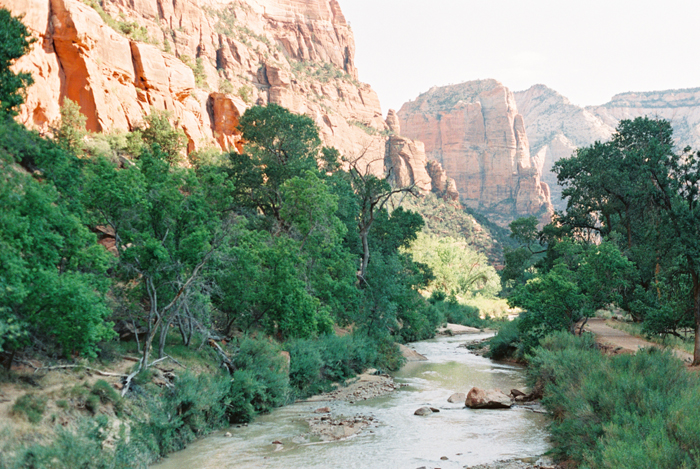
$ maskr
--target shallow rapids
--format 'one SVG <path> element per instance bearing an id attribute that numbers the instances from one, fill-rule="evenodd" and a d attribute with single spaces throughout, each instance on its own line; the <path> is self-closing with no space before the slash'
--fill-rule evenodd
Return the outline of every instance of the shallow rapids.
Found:
<path id="1" fill-rule="evenodd" d="M 193 443 L 186 449 L 171 455 L 152 469 L 218 469 L 263 468 L 305 469 L 352 468 L 457 468 L 505 459 L 537 457 L 548 449 L 545 416 L 522 407 L 505 410 L 473 410 L 464 408 L 463 404 L 449 404 L 446 399 L 454 392 L 467 392 L 473 385 L 484 389 L 499 388 L 507 393 L 513 388 L 524 389 L 524 370 L 517 366 L 496 363 L 473 354 L 457 345 L 488 335 L 472 334 L 437 339 L 411 344 L 411 348 L 426 356 L 428 361 L 409 363 L 394 376 L 396 382 L 407 384 L 389 395 L 352 404 L 342 401 L 296 403 L 260 417 L 246 427 L 234 427 Z M 322 406 L 330 407 L 333 418 L 361 416 L 374 418 L 374 423 L 356 435 L 341 441 L 323 442 L 310 434 L 306 419 L 314 416 L 313 411 Z M 414 416 L 414 410 L 426 405 L 438 408 L 440 412 L 424 417 Z M 232 436 L 224 436 L 227 430 Z"/>

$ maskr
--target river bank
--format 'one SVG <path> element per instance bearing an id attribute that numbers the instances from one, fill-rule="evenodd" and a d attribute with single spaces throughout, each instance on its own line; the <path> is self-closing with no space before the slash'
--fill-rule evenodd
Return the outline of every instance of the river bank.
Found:
<path id="1" fill-rule="evenodd" d="M 470 353 L 460 344 L 488 335 L 481 333 L 467 336 L 451 336 L 410 344 L 415 352 L 425 356 L 428 360 L 409 362 L 400 370 L 392 375 L 396 389 L 380 396 L 364 400 L 354 400 L 353 388 L 341 399 L 329 393 L 325 398 L 315 397 L 310 401 L 301 401 L 261 416 L 246 426 L 235 427 L 195 442 L 183 451 L 171 454 L 152 468 L 167 469 L 194 467 L 203 469 L 288 468 L 321 469 L 330 465 L 347 468 L 377 468 L 381 467 L 461 469 L 468 466 L 515 458 L 532 458 L 533 463 L 549 448 L 546 429 L 547 417 L 522 406 L 501 410 L 467 410 L 462 402 L 451 404 L 447 400 L 454 392 L 466 392 L 472 387 L 513 389 L 525 389 L 524 369 L 517 365 L 497 363 Z M 308 420 L 328 422 L 335 433 L 329 437 L 313 432 Z M 424 417 L 414 415 L 415 410 L 423 406 L 430 406 L 440 411 Z M 362 428 L 344 437 L 346 422 L 352 425 L 361 424 Z M 363 386 L 361 378 L 356 385 Z"/>

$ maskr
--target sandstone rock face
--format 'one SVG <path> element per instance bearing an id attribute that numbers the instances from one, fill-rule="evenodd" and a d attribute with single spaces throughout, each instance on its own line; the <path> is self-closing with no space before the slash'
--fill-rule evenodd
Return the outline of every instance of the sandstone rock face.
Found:
<path id="1" fill-rule="evenodd" d="M 387 169 L 389 179 L 395 187 L 407 187 L 414 184 L 416 188 L 424 192 L 430 192 L 432 187 L 431 179 L 426 170 L 426 165 L 427 161 L 423 142 L 411 140 L 407 138 L 393 135 L 388 138 L 386 145 L 385 165 Z"/>
<path id="2" fill-rule="evenodd" d="M 386 122 L 388 127 L 390 131 L 397 135 L 401 135 L 400 127 L 400 123 L 397 115 L 395 109 L 390 109 L 388 112 Z"/>
<path id="3" fill-rule="evenodd" d="M 446 200 L 454 202 L 459 202 L 459 193 L 457 189 L 455 180 L 453 178 L 449 178 L 446 172 L 440 163 L 434 160 L 429 160 L 426 168 L 432 182 L 432 190 L 440 197 Z"/>
<path id="4" fill-rule="evenodd" d="M 527 90 L 514 93 L 518 109 L 524 119 L 532 153 L 542 165 L 542 181 L 547 183 L 552 193 L 552 204 L 558 209 L 565 209 L 565 202 L 561 198 L 561 188 L 557 183 L 556 175 L 552 171 L 552 166 L 558 159 L 570 157 L 578 147 L 588 146 L 597 140 L 606 141 L 610 138 L 614 130 L 614 125 L 607 124 L 592 112 L 572 104 L 569 100 L 555 91 L 543 85 L 536 85 Z"/>
<path id="5" fill-rule="evenodd" d="M 665 119 L 672 123 L 674 131 L 674 139 L 679 150 L 688 145 L 695 149 L 700 148 L 700 88 L 688 89 L 627 93 L 622 93 L 614 96 L 611 101 L 600 106 L 588 106 L 585 110 L 598 116 L 603 122 L 611 127 L 616 127 L 620 120 L 645 116 Z"/>
<path id="6" fill-rule="evenodd" d="M 542 181 L 547 182 L 552 192 L 552 202 L 557 209 L 565 209 L 565 201 L 561 200 L 561 189 L 556 183 L 556 176 L 551 170 L 553 163 L 562 158 L 570 157 L 577 148 L 589 146 L 596 141 L 605 141 L 609 140 L 620 120 L 646 116 L 653 118 L 663 118 L 670 121 L 674 129 L 674 137 L 678 150 L 688 146 L 700 149 L 700 89 L 675 90 L 618 94 L 609 102 L 600 106 L 589 106 L 584 108 L 574 105 L 566 98 L 555 91 L 543 85 L 536 85 L 527 90 L 514 93 L 519 112 L 523 115 L 532 151 L 536 159 L 543 161 Z"/>
<path id="7" fill-rule="evenodd" d="M 505 225 L 518 216 L 546 214 L 552 208 L 540 179 L 542 164 L 540 160 L 531 157 L 523 119 L 518 113 L 514 96 L 505 86 L 494 80 L 482 80 L 433 89 L 421 95 L 414 101 L 404 104 L 398 114 L 402 132 L 407 137 L 423 141 L 429 159 L 438 161 L 449 175 L 454 178 L 463 203 L 469 207 L 481 210 L 492 216 L 496 222 Z"/>
<path id="8" fill-rule="evenodd" d="M 0 0 L 0 5 L 9 9 L 14 15 L 25 14 L 25 22 L 38 41 L 30 53 L 16 64 L 16 69 L 31 72 L 36 83 L 28 89 L 27 103 L 21 110 L 20 120 L 31 127 L 47 130 L 50 123 L 58 119 L 60 104 L 65 97 L 78 102 L 91 131 L 132 130 L 153 109 L 170 111 L 173 123 L 184 129 L 189 140 L 188 151 L 216 144 L 225 149 L 238 148 L 235 126 L 245 107 L 272 102 L 284 105 L 294 112 L 308 114 L 318 123 L 325 144 L 335 146 L 349 159 L 364 159 L 369 170 L 376 174 L 383 174 L 387 138 L 381 134 L 388 128 L 383 118 L 377 95 L 368 84 L 358 83 L 354 57 L 355 46 L 353 36 L 336 0 L 103 0 L 103 8 L 111 18 L 109 26 L 94 9 L 77 0 Z M 130 37 L 114 28 L 132 32 Z"/>
<path id="9" fill-rule="evenodd" d="M 508 396 L 498 389 L 490 390 L 483 390 L 479 388 L 473 387 L 467 394 L 465 405 L 470 408 L 477 409 L 493 409 L 508 408 L 512 407 L 512 402 L 509 396 Z"/>

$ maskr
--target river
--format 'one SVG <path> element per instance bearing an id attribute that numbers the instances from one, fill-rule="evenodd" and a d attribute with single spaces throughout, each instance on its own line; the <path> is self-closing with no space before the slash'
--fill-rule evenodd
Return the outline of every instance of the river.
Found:
<path id="1" fill-rule="evenodd" d="M 301 402 L 281 408 L 259 417 L 251 425 L 231 428 L 229 437 L 221 432 L 195 442 L 184 450 L 171 455 L 152 469 L 217 469 L 262 468 L 306 469 L 353 468 L 462 468 L 469 465 L 482 464 L 504 459 L 537 457 L 548 450 L 545 416 L 522 407 L 503 410 L 470 410 L 459 404 L 449 404 L 446 399 L 454 392 L 467 392 L 473 385 L 484 389 L 499 388 L 507 392 L 513 388 L 524 389 L 524 368 L 517 366 L 499 363 L 477 356 L 457 345 L 488 335 L 467 335 L 441 338 L 410 344 L 413 349 L 427 357 L 428 361 L 410 362 L 394 375 L 395 381 L 406 385 L 391 394 L 352 404 L 344 401 L 322 402 Z M 321 442 L 309 435 L 306 419 L 321 405 L 330 407 L 333 416 L 373 416 L 376 423 L 344 441 Z M 440 412 L 424 417 L 414 416 L 414 410 L 425 405 L 439 408 Z M 283 444 L 271 444 L 276 440 Z"/>

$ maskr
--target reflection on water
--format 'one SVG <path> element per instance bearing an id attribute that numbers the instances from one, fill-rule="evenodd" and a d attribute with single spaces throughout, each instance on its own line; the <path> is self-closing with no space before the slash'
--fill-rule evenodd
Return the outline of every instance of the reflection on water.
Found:
<path id="1" fill-rule="evenodd" d="M 473 386 L 487 389 L 498 388 L 508 392 L 511 388 L 524 388 L 524 374 L 521 367 L 496 363 L 474 355 L 457 345 L 483 336 L 470 335 L 445 338 L 411 344 L 430 361 L 409 363 L 395 375 L 396 382 L 409 385 L 389 395 L 353 404 L 343 402 L 294 404 L 260 417 L 247 427 L 229 429 L 233 436 L 228 438 L 221 432 L 192 444 L 187 449 L 170 456 L 153 469 L 307 468 L 416 468 L 421 467 L 458 468 L 502 459 L 538 456 L 548 449 L 545 416 L 520 408 L 505 410 L 473 410 L 464 408 L 461 404 L 449 404 L 446 399 L 454 392 L 466 392 Z M 308 427 L 304 420 L 313 410 L 324 405 L 330 406 L 334 417 L 359 415 L 372 416 L 380 423 L 344 441 L 320 442 L 306 435 Z M 441 411 L 425 417 L 413 416 L 414 410 L 425 405 L 437 406 Z M 283 446 L 273 445 L 272 441 L 281 441 Z"/>

